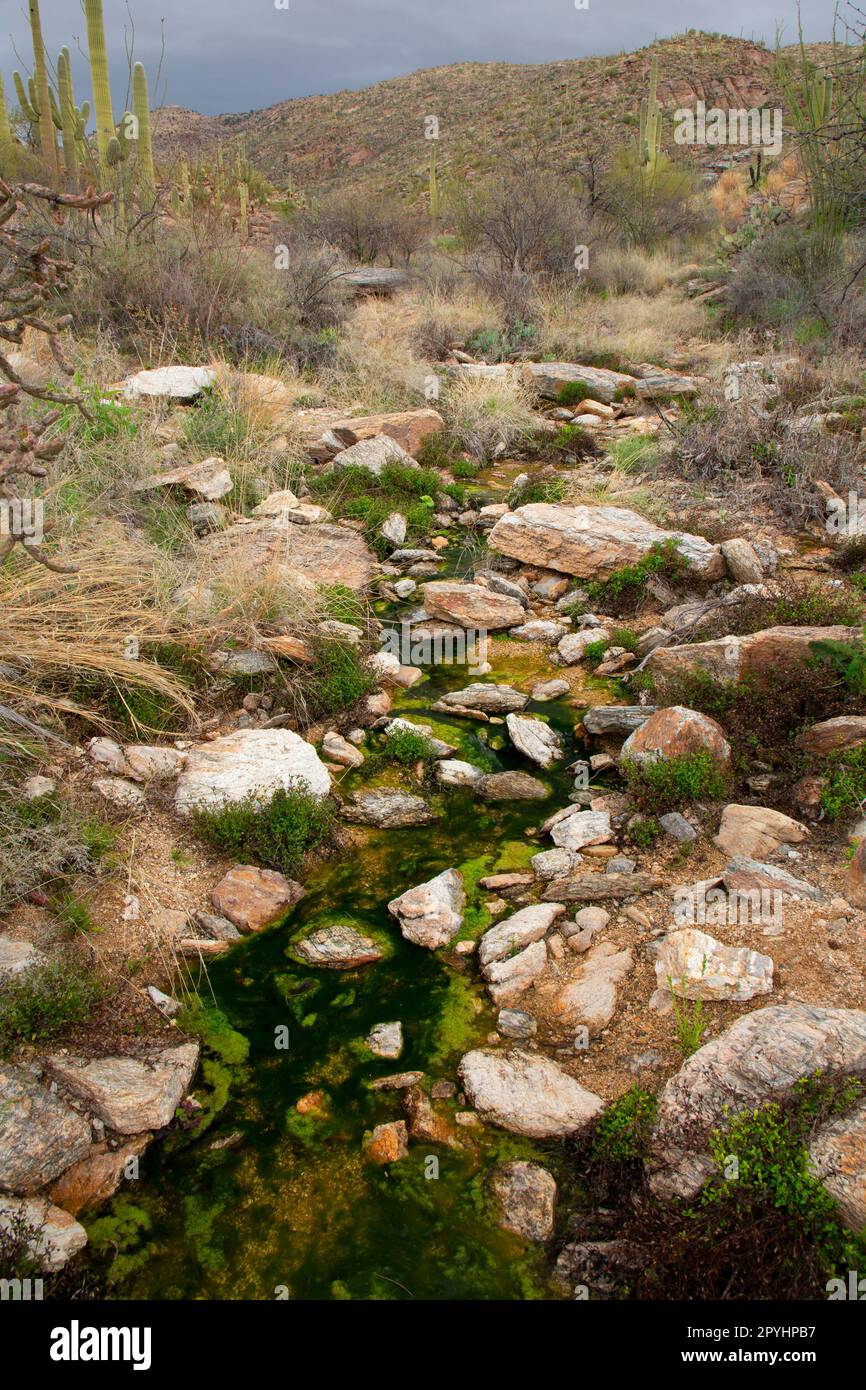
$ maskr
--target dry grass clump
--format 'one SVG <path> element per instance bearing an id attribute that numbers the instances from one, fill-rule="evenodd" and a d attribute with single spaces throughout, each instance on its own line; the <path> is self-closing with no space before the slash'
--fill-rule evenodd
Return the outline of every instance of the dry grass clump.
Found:
<path id="1" fill-rule="evenodd" d="M 173 640 L 172 628 L 160 601 L 160 583 L 149 551 L 113 534 L 108 526 L 103 535 L 89 534 L 75 574 L 61 575 L 12 560 L 0 572 L 0 648 L 6 656 L 0 674 L 0 701 L 17 713 L 49 717 L 50 724 L 66 713 L 107 728 L 111 722 L 98 696 L 106 691 L 125 707 L 135 695 L 147 693 L 194 720 L 194 708 L 183 680 L 148 656 L 148 647 Z M 14 732 L 6 737 L 20 742 Z"/>
<path id="2" fill-rule="evenodd" d="M 450 384 L 446 395 L 440 404 L 450 434 L 456 446 L 465 450 L 478 460 L 485 461 L 528 444 L 537 433 L 539 421 L 532 407 L 532 397 L 515 372 L 496 380 L 460 376 Z"/>
<path id="3" fill-rule="evenodd" d="M 413 344 L 417 319 L 417 302 L 409 297 L 398 296 L 390 300 L 371 297 L 361 301 L 346 325 L 344 333 L 335 346 L 332 360 L 319 373 L 319 392 L 325 404 L 348 413 L 363 414 L 414 408 L 425 403 L 424 390 L 429 368 L 414 351 Z"/>
<path id="4" fill-rule="evenodd" d="M 562 293 L 541 297 L 536 339 L 537 354 L 543 359 L 584 362 L 590 365 L 596 360 L 624 365 L 651 362 L 664 366 L 706 332 L 705 312 L 679 288 L 668 286 L 651 295 L 630 292 L 599 299 L 589 296 Z M 701 356 L 713 353 L 714 345 L 701 342 Z"/>
<path id="5" fill-rule="evenodd" d="M 587 287 L 594 291 L 603 291 L 617 295 L 628 294 L 656 295 L 676 280 L 679 263 L 669 252 L 658 250 L 649 251 L 638 248 L 614 247 L 610 246 L 593 252 L 584 278 Z"/>

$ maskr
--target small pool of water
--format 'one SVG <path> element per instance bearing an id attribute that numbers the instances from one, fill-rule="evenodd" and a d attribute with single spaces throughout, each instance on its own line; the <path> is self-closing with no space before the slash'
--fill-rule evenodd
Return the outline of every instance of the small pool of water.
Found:
<path id="1" fill-rule="evenodd" d="M 459 1151 L 412 1141 L 407 1158 L 384 1169 L 368 1161 L 361 1150 L 364 1133 L 378 1123 L 403 1117 L 399 1092 L 370 1090 L 369 1081 L 395 1071 L 422 1070 L 428 1078 L 454 1080 L 460 1056 L 493 1030 L 494 1017 L 472 958 L 443 957 L 404 941 L 386 906 L 389 898 L 451 866 L 463 868 L 469 899 L 463 934 L 478 936 L 488 923 L 477 879 L 490 871 L 523 867 L 540 844 L 525 833 L 568 798 L 567 758 L 554 774 L 540 774 L 551 788 L 549 801 L 485 806 L 462 790 L 434 794 L 441 818 L 426 828 L 360 832 L 358 844 L 319 865 L 306 881 L 306 896 L 283 924 L 244 942 L 209 968 L 215 1004 L 250 1046 L 246 1061 L 210 1075 L 212 1086 L 231 1085 L 224 1103 L 203 1133 L 179 1130 L 145 1154 L 140 1180 L 126 1183 L 112 1204 L 96 1214 L 90 1258 L 118 1297 L 141 1299 L 518 1299 L 552 1297 L 545 1256 L 499 1229 L 486 1199 L 485 1175 L 497 1158 L 534 1157 L 550 1166 L 567 1194 L 572 1180 L 559 1145 L 536 1143 L 489 1128 L 457 1130 L 466 1147 Z M 372 966 L 350 972 L 312 969 L 290 957 L 290 939 L 322 914 L 335 914 L 387 939 L 390 955 Z M 501 728 L 436 714 L 428 719 L 468 757 L 493 769 L 521 766 Z M 438 697 L 474 678 L 466 669 L 439 666 L 397 702 L 396 711 L 422 720 Z M 363 1044 L 372 1024 L 400 1019 L 405 1049 L 397 1062 L 372 1058 Z M 577 711 L 564 702 L 527 707 L 543 715 L 571 741 Z M 526 688 L 525 673 L 498 665 L 496 640 L 492 641 L 490 681 L 515 681 Z M 323 1113 L 299 1115 L 295 1102 L 313 1090 L 326 1093 Z M 364 783 L 364 769 L 341 784 L 343 789 Z M 479 729 L 502 746 L 492 751 L 478 739 Z M 539 660 L 537 652 L 527 648 L 527 669 Z M 449 1118 L 458 1107 L 456 1100 L 441 1107 Z"/>

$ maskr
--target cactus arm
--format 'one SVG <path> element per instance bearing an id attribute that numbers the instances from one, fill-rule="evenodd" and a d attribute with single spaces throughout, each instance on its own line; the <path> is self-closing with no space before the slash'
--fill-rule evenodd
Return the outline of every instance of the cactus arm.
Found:
<path id="1" fill-rule="evenodd" d="M 70 180 L 77 182 L 79 176 L 78 133 L 78 114 L 75 107 L 71 75 L 69 49 L 63 48 L 57 60 L 57 76 L 60 98 L 60 109 L 63 153 L 66 172 Z"/>
<path id="2" fill-rule="evenodd" d="M 13 80 L 18 101 L 22 113 L 29 124 L 34 127 L 38 127 L 38 116 L 30 100 L 21 75 L 17 70 L 13 74 Z"/>
<path id="3" fill-rule="evenodd" d="M 151 204 L 155 198 L 156 184 L 153 157 L 150 110 L 147 77 L 142 63 L 136 63 L 133 70 L 133 106 L 138 125 L 138 166 L 142 199 Z"/>
<path id="4" fill-rule="evenodd" d="M 35 63 L 34 87 L 35 99 L 31 98 L 31 104 L 36 112 L 39 132 L 40 152 L 50 178 L 58 175 L 57 152 L 54 121 L 52 116 L 51 97 L 41 25 L 38 0 L 28 0 L 28 4 Z"/>
<path id="5" fill-rule="evenodd" d="M 17 152 L 5 98 L 2 74 L 0 74 L 0 176 L 7 178 L 14 177 L 17 165 Z"/>
<path id="6" fill-rule="evenodd" d="M 112 105 L 105 38 L 102 0 L 84 0 L 88 39 L 99 161 L 104 174 L 110 169 L 109 147 L 116 138 Z"/>

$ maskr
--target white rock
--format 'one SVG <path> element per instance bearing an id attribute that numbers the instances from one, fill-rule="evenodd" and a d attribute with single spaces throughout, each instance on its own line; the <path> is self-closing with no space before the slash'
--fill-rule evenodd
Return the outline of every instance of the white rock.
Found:
<path id="1" fill-rule="evenodd" d="M 555 920 L 566 911 L 562 904 L 544 903 L 525 907 L 488 930 L 481 938 L 478 953 L 479 962 L 483 968 L 538 940 L 546 934 Z"/>
<path id="2" fill-rule="evenodd" d="M 543 768 L 550 768 L 553 763 L 564 756 L 562 741 L 556 731 L 542 720 L 510 713 L 506 717 L 506 725 L 509 736 L 515 747 L 526 757 Z"/>
<path id="3" fill-rule="evenodd" d="M 577 632 L 565 634 L 558 644 L 557 650 L 563 662 L 567 665 L 574 665 L 583 658 L 587 647 L 600 641 L 610 642 L 610 631 L 602 627 L 590 627 Z"/>
<path id="4" fill-rule="evenodd" d="M 437 780 L 443 786 L 462 787 L 472 786 L 482 779 L 484 775 L 480 769 L 470 763 L 456 759 L 447 759 L 437 762 L 435 771 Z"/>
<path id="5" fill-rule="evenodd" d="M 388 910 L 398 919 L 403 936 L 408 940 L 432 950 L 449 943 L 462 927 L 465 896 L 462 875 L 451 867 L 428 881 L 408 890 L 388 904 Z"/>
<path id="6" fill-rule="evenodd" d="M 374 1025 L 366 1040 L 368 1048 L 377 1056 L 388 1059 L 397 1059 L 401 1054 L 403 1047 L 402 1023 L 397 1021 Z"/>
<path id="7" fill-rule="evenodd" d="M 696 928 L 687 927 L 670 933 L 661 944 L 655 966 L 658 989 L 673 988 L 676 995 L 692 999 L 744 1001 L 772 991 L 774 963 L 770 957 L 743 946 L 728 946 Z"/>
<path id="8" fill-rule="evenodd" d="M 578 851 L 587 846 L 608 843 L 613 837 L 610 813 L 576 809 L 560 819 L 552 826 L 550 833 L 555 845 L 573 851 Z"/>
<path id="9" fill-rule="evenodd" d="M 265 804 L 279 788 L 304 787 L 318 798 L 325 798 L 330 792 L 331 778 L 312 745 L 292 731 L 285 729 L 240 730 L 190 750 L 186 767 L 180 775 L 175 798 L 175 807 L 179 815 L 188 815 L 196 808 L 214 808 L 252 796 L 258 803 Z"/>
<path id="10" fill-rule="evenodd" d="M 331 760 L 347 767 L 359 767 L 365 760 L 363 753 L 345 739 L 338 732 L 332 730 L 325 734 L 322 745 L 322 750 L 325 756 Z"/>
<path id="11" fill-rule="evenodd" d="M 0 1230 L 14 1232 L 21 1220 L 35 1233 L 27 1243 L 28 1252 L 42 1270 L 49 1273 L 58 1271 L 87 1244 L 87 1234 L 83 1226 L 68 1212 L 39 1197 L 22 1198 L 0 1193 Z"/>
<path id="12" fill-rule="evenodd" d="M 459 1072 L 463 1088 L 482 1118 L 510 1131 L 535 1138 L 564 1137 L 578 1132 L 587 1126 L 604 1108 L 600 1098 L 580 1085 L 555 1063 L 543 1057 L 515 1049 L 509 1052 L 478 1050 L 467 1053 L 460 1062 Z"/>
<path id="13" fill-rule="evenodd" d="M 123 385 L 123 394 L 128 399 L 138 399 L 144 397 L 167 398 L 186 400 L 194 399 L 213 385 L 216 379 L 216 373 L 212 368 L 177 365 L 141 371 L 127 378 Z"/>

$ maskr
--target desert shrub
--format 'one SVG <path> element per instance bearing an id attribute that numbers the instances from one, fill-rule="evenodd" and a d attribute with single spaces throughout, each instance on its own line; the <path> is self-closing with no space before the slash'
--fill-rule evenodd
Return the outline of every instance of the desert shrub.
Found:
<path id="1" fill-rule="evenodd" d="M 440 476 L 431 468 L 411 468 L 396 460 L 385 465 L 378 476 L 363 467 L 355 466 L 341 468 L 330 474 L 320 474 L 309 479 L 310 492 L 316 501 L 321 500 L 336 516 L 351 518 L 362 522 L 371 545 L 384 557 L 389 551 L 388 543 L 379 535 L 379 528 L 391 512 L 398 511 L 405 516 L 407 523 L 407 544 L 429 534 L 435 495 L 443 490 Z"/>
<path id="2" fill-rule="evenodd" d="M 536 330 L 533 323 L 524 321 L 516 317 L 510 317 L 505 326 L 480 329 L 466 338 L 466 349 L 475 356 L 484 358 L 486 362 L 495 364 L 521 357 L 532 351 L 536 340 Z"/>
<path id="3" fill-rule="evenodd" d="M 59 948 L 44 962 L 10 977 L 0 984 L 0 1053 L 8 1052 L 14 1045 L 24 1043 L 43 1043 L 55 1038 L 71 1026 L 84 1021 L 103 994 L 103 988 L 96 978 L 90 966 L 72 949 Z"/>
<path id="4" fill-rule="evenodd" d="M 269 803 L 261 806 L 254 797 L 214 808 L 198 808 L 192 814 L 192 826 L 202 839 L 224 853 L 244 862 L 254 862 L 286 874 L 297 873 L 306 855 L 326 845 L 333 835 L 334 814 L 329 802 L 313 795 L 303 782 L 285 789 L 278 789 Z"/>
<path id="5" fill-rule="evenodd" d="M 439 757 L 429 739 L 422 733 L 399 727 L 389 731 L 382 745 L 368 762 L 396 763 L 403 767 L 409 767 L 418 762 L 431 763 Z"/>
<path id="6" fill-rule="evenodd" d="M 632 565 L 621 567 L 612 571 L 606 578 L 592 582 L 585 587 L 590 601 L 612 609 L 618 614 L 634 611 L 638 604 L 647 581 L 652 575 L 674 584 L 681 583 L 689 573 L 688 563 L 672 540 L 654 544 L 641 560 Z"/>
<path id="7" fill-rule="evenodd" d="M 597 1161 L 619 1165 L 639 1165 L 648 1153 L 651 1134 L 656 1119 L 657 1103 L 655 1095 L 642 1086 L 635 1085 L 606 1107 L 593 1129 L 592 1136 L 593 1157 Z"/>
<path id="8" fill-rule="evenodd" d="M 627 837 L 630 842 L 643 849 L 650 849 L 663 832 L 659 822 L 653 817 L 638 817 L 631 820 L 627 830 Z"/>
<path id="9" fill-rule="evenodd" d="M 528 277 L 529 284 L 574 275 L 574 249 L 576 245 L 587 245 L 596 238 L 590 235 L 589 220 L 575 193 L 564 187 L 561 178 L 546 170 L 518 163 L 506 170 L 503 177 L 492 178 L 468 190 L 464 187 L 459 190 L 460 204 L 452 207 L 463 246 L 479 253 L 476 269 L 483 279 L 486 267 L 507 277 Z M 494 289 L 503 283 L 491 276 L 490 284 Z M 504 298 L 501 289 L 496 298 Z"/>
<path id="10" fill-rule="evenodd" d="M 746 508 L 762 501 L 785 519 L 800 523 L 825 520 L 825 500 L 814 483 L 826 480 L 841 497 L 856 489 L 860 466 L 856 439 L 846 433 L 830 434 L 803 426 L 787 403 L 779 398 L 772 409 L 758 411 L 741 402 L 725 402 L 720 388 L 706 393 L 700 409 L 684 412 L 674 427 L 673 448 L 660 459 L 659 470 L 664 477 L 724 490 L 735 506 Z"/>
<path id="11" fill-rule="evenodd" d="M 641 810 L 652 812 L 665 812 L 702 798 L 716 799 L 725 796 L 729 788 L 729 777 L 721 770 L 708 749 L 700 749 L 695 752 L 639 763 L 629 759 L 624 760 L 621 769 L 626 778 L 632 798 Z"/>
<path id="12" fill-rule="evenodd" d="M 343 265 L 336 251 L 320 239 L 310 239 L 294 226 L 283 226 L 274 233 L 275 243 L 280 249 L 283 260 L 275 273 L 283 292 L 290 319 L 308 330 L 317 331 L 336 327 L 344 320 L 348 297 L 342 278 Z"/>
<path id="13" fill-rule="evenodd" d="M 314 716 L 329 715 L 348 709 L 376 686 L 375 675 L 366 667 L 364 650 L 352 643 L 314 637 L 310 643 L 312 660 L 302 683 L 309 713 Z"/>
<path id="14" fill-rule="evenodd" d="M 864 251 L 861 238 L 845 237 L 837 230 L 811 224 L 792 223 L 768 229 L 740 254 L 726 288 L 726 302 L 734 317 L 759 327 L 775 330 L 805 346 L 831 337 L 840 342 L 861 343 L 866 319 L 866 304 L 862 300 Z"/>
<path id="15" fill-rule="evenodd" d="M 866 745 L 846 750 L 841 750 L 831 754 L 822 770 L 827 782 L 821 793 L 821 804 L 826 814 L 833 820 L 847 814 L 861 815 L 866 807 Z"/>
<path id="16" fill-rule="evenodd" d="M 43 885 L 62 880 L 63 874 L 87 871 L 102 851 L 89 848 L 82 822 L 63 799 L 52 796 L 29 802 L 9 791 L 0 791 L 0 911 L 6 910 L 18 900 Z"/>
<path id="17" fill-rule="evenodd" d="M 304 228 L 309 234 L 327 242 L 357 262 L 368 263 L 386 260 L 389 266 L 408 263 L 426 238 L 428 227 L 425 219 L 417 213 L 411 213 L 395 201 L 353 190 L 348 192 L 337 192 L 322 200 L 304 221 Z"/>
<path id="18" fill-rule="evenodd" d="M 528 446 L 537 435 L 537 424 L 528 390 L 518 379 L 509 377 L 495 381 L 462 376 L 453 382 L 440 406 L 455 446 L 461 448 L 480 461 L 485 461 L 498 454 Z"/>
<path id="19" fill-rule="evenodd" d="M 838 641 L 834 639 L 822 639 L 812 643 L 812 649 L 817 659 L 838 673 L 847 689 L 853 693 L 860 694 L 866 693 L 866 627 L 863 634 L 850 642 Z"/>
<path id="20" fill-rule="evenodd" d="M 603 181 L 600 204 L 629 246 L 650 250 L 661 244 L 695 235 L 709 226 L 709 218 L 705 207 L 698 199 L 699 181 L 696 171 L 688 166 L 675 164 L 664 157 L 660 158 L 656 171 L 652 175 L 643 169 L 633 148 L 625 148 L 616 154 Z"/>
<path id="21" fill-rule="evenodd" d="M 833 588 L 814 580 L 800 580 L 784 577 L 774 587 L 778 592 L 750 594 L 735 604 L 723 605 L 701 622 L 695 638 L 703 640 L 730 635 L 746 635 L 773 626 L 853 626 L 863 621 L 864 611 L 863 598 L 847 589 Z"/>
<path id="22" fill-rule="evenodd" d="M 452 344 L 461 337 L 460 331 L 451 323 L 433 316 L 427 316 L 416 326 L 414 333 L 414 345 L 418 354 L 422 359 L 433 362 L 442 361 L 450 356 Z"/>

